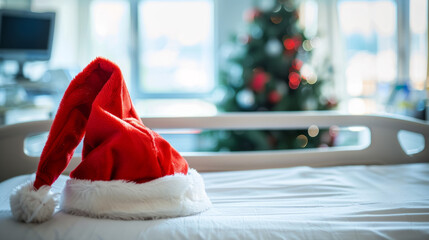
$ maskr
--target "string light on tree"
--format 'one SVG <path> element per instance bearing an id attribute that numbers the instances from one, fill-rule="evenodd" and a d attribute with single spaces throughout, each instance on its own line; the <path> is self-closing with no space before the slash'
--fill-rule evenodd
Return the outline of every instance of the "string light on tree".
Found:
<path id="1" fill-rule="evenodd" d="M 310 51 L 314 48 L 313 47 L 310 40 L 305 40 L 303 43 L 303 49 L 306 51 Z"/>

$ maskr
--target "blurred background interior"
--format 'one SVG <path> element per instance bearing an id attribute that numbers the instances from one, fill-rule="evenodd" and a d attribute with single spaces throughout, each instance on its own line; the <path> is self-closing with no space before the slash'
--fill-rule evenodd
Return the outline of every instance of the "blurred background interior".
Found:
<path id="1" fill-rule="evenodd" d="M 188 116 L 213 115 L 222 112 L 249 111 L 288 111 L 333 110 L 354 114 L 392 113 L 428 121 L 428 82 L 427 78 L 428 52 L 428 2 L 424 0 L 179 0 L 0 0 L 0 125 L 53 118 L 64 91 L 75 75 L 97 56 L 105 57 L 118 64 L 121 69 L 137 110 L 141 116 Z M 356 144 L 362 144 L 355 134 L 366 135 L 363 129 L 320 129 L 313 125 L 309 129 L 289 131 L 206 132 L 192 131 L 179 137 L 173 133 L 164 134 L 174 144 L 182 144 L 179 148 L 185 151 L 198 149 L 233 150 L 298 148 Z M 37 152 L 42 149 L 35 140 L 32 149 Z"/>

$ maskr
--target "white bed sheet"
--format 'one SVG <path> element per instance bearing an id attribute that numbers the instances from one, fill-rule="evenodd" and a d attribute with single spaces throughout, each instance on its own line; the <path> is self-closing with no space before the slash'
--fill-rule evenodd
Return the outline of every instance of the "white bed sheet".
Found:
<path id="1" fill-rule="evenodd" d="M 0 184 L 0 239 L 7 239 L 429 239 L 429 164 L 418 164 L 391 165 L 379 166 L 344 166 L 321 168 L 299 167 L 280 169 L 271 169 L 244 171 L 202 173 L 206 186 L 206 190 L 213 204 L 213 208 L 199 215 L 179 218 L 139 221 L 122 221 L 103 219 L 94 219 L 57 212 L 50 221 L 40 224 L 25 224 L 14 221 L 11 216 L 8 197 L 15 186 L 31 179 L 35 175 L 26 175 L 13 178 Z M 67 178 L 62 175 L 52 188 L 56 192 L 60 192 Z"/>

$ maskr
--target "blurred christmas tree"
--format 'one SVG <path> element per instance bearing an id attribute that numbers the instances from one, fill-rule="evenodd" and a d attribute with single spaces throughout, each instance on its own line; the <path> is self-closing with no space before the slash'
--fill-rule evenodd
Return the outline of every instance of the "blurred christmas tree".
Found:
<path id="1" fill-rule="evenodd" d="M 224 96 L 218 107 L 220 111 L 230 112 L 251 111 L 284 111 L 327 110 L 336 106 L 336 101 L 325 97 L 322 93 L 322 86 L 325 81 L 309 64 L 314 43 L 314 39 L 307 39 L 302 28 L 299 27 L 298 10 L 294 1 L 276 1 L 270 9 L 253 8 L 245 14 L 249 25 L 248 33 L 244 37 L 234 36 L 232 40 L 233 52 L 225 62 L 221 64 L 220 81 Z M 315 134 L 307 130 L 280 131 L 276 130 L 254 130 L 252 131 L 235 131 L 211 132 L 211 138 L 216 139 L 215 150 L 229 150 L 233 151 L 244 150 L 290 149 L 308 147 L 315 147 L 332 144 L 332 138 L 326 135 L 328 131 L 319 131 Z"/>

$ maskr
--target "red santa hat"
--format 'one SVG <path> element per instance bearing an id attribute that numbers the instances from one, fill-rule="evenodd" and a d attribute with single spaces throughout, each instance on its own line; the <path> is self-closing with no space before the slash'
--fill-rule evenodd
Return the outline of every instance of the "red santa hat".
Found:
<path id="1" fill-rule="evenodd" d="M 18 187 L 11 196 L 10 203 L 13 216 L 20 221 L 31 222 L 42 222 L 48 220 L 53 214 L 56 202 L 50 191 L 50 187 L 69 164 L 75 149 L 84 136 L 82 156 L 82 162 L 72 171 L 61 196 L 61 209 L 68 213 L 100 218 L 127 219 L 138 219 L 172 217 L 191 215 L 204 211 L 212 205 L 206 194 L 203 180 L 197 171 L 189 168 L 186 161 L 166 140 L 143 124 L 134 108 L 120 70 L 114 63 L 102 58 L 97 58 L 73 79 L 64 95 L 53 123 L 37 169 L 35 181 Z"/>

